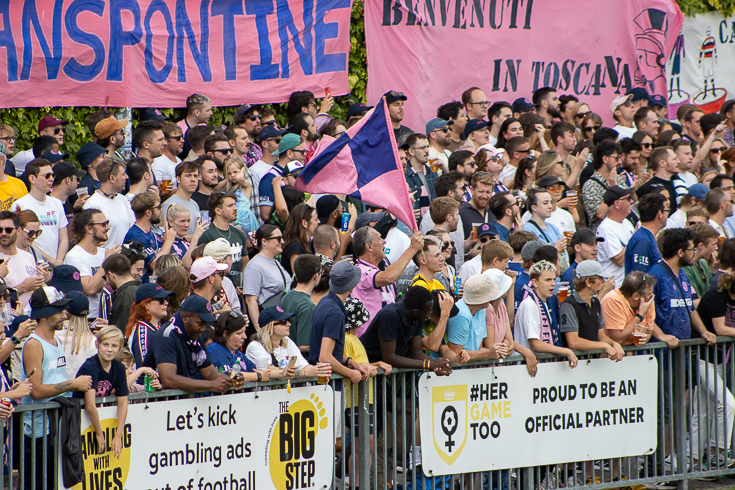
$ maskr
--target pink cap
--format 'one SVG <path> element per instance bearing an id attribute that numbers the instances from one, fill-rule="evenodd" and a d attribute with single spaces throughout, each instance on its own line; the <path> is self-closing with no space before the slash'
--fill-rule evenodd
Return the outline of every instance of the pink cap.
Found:
<path id="1" fill-rule="evenodd" d="M 625 104 L 629 100 L 633 98 L 633 94 L 628 94 L 630 95 L 625 95 L 614 98 L 610 105 L 610 113 L 613 118 L 615 112 L 619 106 Z"/>
<path id="2" fill-rule="evenodd" d="M 194 277 L 193 281 L 196 282 L 200 281 L 212 275 L 217 271 L 223 271 L 228 268 L 228 264 L 221 264 L 215 261 L 212 257 L 207 256 L 199 259 L 194 262 L 191 267 L 190 274 Z"/>

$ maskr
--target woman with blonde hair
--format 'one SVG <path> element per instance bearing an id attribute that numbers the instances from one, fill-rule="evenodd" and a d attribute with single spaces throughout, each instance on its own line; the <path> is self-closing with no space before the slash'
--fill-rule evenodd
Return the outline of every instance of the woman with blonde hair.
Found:
<path id="1" fill-rule="evenodd" d="M 535 174 L 534 181 L 538 181 L 542 177 L 546 175 L 552 175 L 563 181 L 564 169 L 564 163 L 560 158 L 559 153 L 553 150 L 549 150 L 541 153 L 542 154 L 538 157 Z"/>
<path id="2" fill-rule="evenodd" d="M 156 283 L 166 290 L 173 292 L 168 298 L 168 303 L 167 314 L 165 318 L 167 320 L 173 316 L 178 311 L 181 304 L 191 292 L 191 282 L 190 275 L 186 268 L 182 266 L 176 266 L 165 270 L 160 273 L 157 279 Z"/>
<path id="3" fill-rule="evenodd" d="M 588 104 L 584 102 L 575 102 L 569 112 L 571 122 L 577 129 L 577 131 L 581 131 L 581 125 L 585 117 L 589 114 L 591 114 L 591 112 Z"/>
<path id="4" fill-rule="evenodd" d="M 70 317 L 65 326 L 57 335 L 65 351 L 67 380 L 74 380 L 78 370 L 87 359 L 97 353 L 97 348 L 94 334 L 90 328 L 87 318 L 89 311 L 89 298 L 82 293 L 77 291 L 71 291 L 65 296 L 72 300 L 66 307 Z"/>
<path id="5" fill-rule="evenodd" d="M 248 171 L 242 158 L 238 157 L 231 157 L 225 163 L 226 191 L 230 194 L 235 194 L 237 205 L 237 218 L 234 225 L 246 233 L 257 230 L 259 223 L 252 211 L 250 198 L 253 184 L 248 177 Z"/>
<path id="6" fill-rule="evenodd" d="M 51 257 L 34 245 L 34 242 L 43 232 L 40 227 L 40 222 L 36 213 L 31 210 L 24 210 L 16 212 L 20 221 L 20 227 L 18 228 L 16 245 L 18 249 L 31 253 L 37 263 L 44 261 L 48 262 L 51 266 L 55 267 L 63 264 L 63 260 L 59 261 L 55 257 Z"/>
<path id="7" fill-rule="evenodd" d="M 153 275 L 157 277 L 163 271 L 172 267 L 181 266 L 182 262 L 178 255 L 172 254 L 167 254 L 159 257 L 155 264 L 154 269 Z"/>
<path id="8" fill-rule="evenodd" d="M 169 226 L 177 233 L 171 248 L 171 252 L 180 258 L 183 265 L 187 268 L 191 266 L 192 260 L 191 255 L 192 243 L 196 244 L 201 236 L 208 228 L 209 222 L 198 221 L 191 242 L 185 238 L 187 237 L 191 219 L 189 209 L 179 203 L 168 207 L 166 218 Z"/>
<path id="9" fill-rule="evenodd" d="M 125 335 L 128 340 L 128 344 L 135 359 L 136 366 L 141 367 L 149 348 L 149 336 L 156 332 L 167 314 L 168 300 L 174 293 L 166 290 L 160 285 L 153 283 L 148 283 L 139 287 L 135 295 L 135 301 L 132 305 L 128 323 L 125 330 Z"/>
<path id="10" fill-rule="evenodd" d="M 259 323 L 260 329 L 256 335 L 256 339 L 247 346 L 246 357 L 255 364 L 256 369 L 269 369 L 271 378 L 289 378 L 327 376 L 330 370 L 329 366 L 311 366 L 301 353 L 299 347 L 289 337 L 291 323 L 288 321 L 295 314 L 285 312 L 279 307 L 267 307 L 259 314 Z M 293 368 L 288 368 L 289 362 L 292 357 L 297 358 Z"/>

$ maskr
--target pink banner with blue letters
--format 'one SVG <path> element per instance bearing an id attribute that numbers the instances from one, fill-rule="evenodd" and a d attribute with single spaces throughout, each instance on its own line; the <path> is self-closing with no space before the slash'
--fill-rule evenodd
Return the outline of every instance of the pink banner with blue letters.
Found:
<path id="1" fill-rule="evenodd" d="M 636 86 L 646 87 L 650 93 L 666 95 L 664 66 L 683 22 L 683 16 L 674 0 L 366 0 L 365 23 L 368 70 L 368 102 L 373 106 L 387 90 L 403 91 L 407 97 L 404 125 L 422 132 L 426 122 L 436 116 L 436 108 L 447 102 L 458 99 L 465 89 L 476 86 L 485 91 L 489 101 L 512 101 L 519 97 L 530 97 L 536 89 L 548 86 L 556 88 L 558 94 L 574 94 L 612 125 L 608 104 L 617 96 Z"/>
<path id="2" fill-rule="evenodd" d="M 49 106 L 182 107 L 188 95 L 196 92 L 208 95 L 216 106 L 286 101 L 293 90 L 310 90 L 322 98 L 327 86 L 335 96 L 348 93 L 348 57 L 350 49 L 351 0 L 0 0 L 0 107 Z"/>

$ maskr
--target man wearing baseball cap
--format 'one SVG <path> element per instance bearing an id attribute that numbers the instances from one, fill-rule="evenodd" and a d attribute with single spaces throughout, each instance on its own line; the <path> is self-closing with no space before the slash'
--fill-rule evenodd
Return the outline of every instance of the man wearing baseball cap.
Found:
<path id="1" fill-rule="evenodd" d="M 330 290 L 329 294 L 318 303 L 312 315 L 312 325 L 309 348 L 309 360 L 310 364 L 329 363 L 334 373 L 342 375 L 354 383 L 367 379 L 369 371 L 369 365 L 358 363 L 350 358 L 345 358 L 344 354 L 346 311 L 344 303 L 360 280 L 361 273 L 359 268 L 345 261 L 339 261 L 331 269 L 329 282 Z"/>
<path id="2" fill-rule="evenodd" d="M 192 284 L 193 295 L 197 295 L 202 297 L 211 302 L 215 295 L 220 293 L 220 291 L 225 273 L 229 266 L 224 263 L 218 263 L 213 257 L 209 256 L 198 259 L 192 264 L 190 272 L 190 277 Z"/>
<path id="3" fill-rule="evenodd" d="M 530 101 L 529 99 L 521 97 L 516 99 L 512 104 L 513 117 L 518 119 L 522 113 L 534 112 L 537 106 Z"/>
<path id="4" fill-rule="evenodd" d="M 605 332 L 601 306 L 598 296 L 602 293 L 609 275 L 604 272 L 600 264 L 593 260 L 585 260 L 580 262 L 576 268 L 574 279 L 574 290 L 565 300 L 560 307 L 560 331 L 565 339 L 568 347 L 574 350 L 588 351 L 595 350 L 604 350 L 611 360 L 620 361 L 624 355 L 621 345 L 609 338 Z"/>
<path id="5" fill-rule="evenodd" d="M 444 172 L 448 170 L 448 158 L 451 153 L 447 149 L 450 143 L 451 122 L 439 118 L 435 118 L 426 123 L 426 135 L 429 141 L 429 161 L 439 160 L 444 168 Z"/>
<path id="6" fill-rule="evenodd" d="M 466 125 L 462 137 L 466 142 L 463 148 L 471 149 L 469 150 L 475 152 L 481 147 L 489 142 L 490 130 L 487 128 L 488 122 L 481 119 L 470 119 Z"/>
<path id="7" fill-rule="evenodd" d="M 193 294 L 183 302 L 179 310 L 168 323 L 164 325 L 152 335 L 144 362 L 145 366 L 158 370 L 161 383 L 165 389 L 178 389 L 193 392 L 211 391 L 221 393 L 242 387 L 242 381 L 238 381 L 218 371 L 211 362 L 205 349 L 198 339 L 209 324 L 214 323 L 217 319 L 213 316 L 211 304 L 206 299 Z"/>
<path id="8" fill-rule="evenodd" d="M 384 94 L 384 95 L 388 109 L 396 142 L 399 147 L 405 142 L 409 135 L 413 134 L 415 132 L 407 127 L 402 125 L 401 123 L 404 118 L 405 112 L 404 104 L 408 97 L 403 93 L 392 90 Z"/>
<path id="9" fill-rule="evenodd" d="M 597 259 L 606 273 L 614 277 L 616 287 L 621 287 L 625 274 L 625 251 L 628 244 L 635 231 L 633 224 L 627 217 L 630 213 L 635 187 L 625 188 L 616 185 L 608 188 L 603 197 L 603 201 L 608 207 L 608 214 L 596 229 L 596 236 L 604 240 L 597 243 L 598 253 Z"/>
<path id="10" fill-rule="evenodd" d="M 66 307 L 71 301 L 53 287 L 45 286 L 36 290 L 30 297 L 31 319 L 37 321 L 37 326 L 22 348 L 21 379 L 28 379 L 32 388 L 25 393 L 32 393 L 22 399 L 23 405 L 27 405 L 47 402 L 56 397 L 69 397 L 72 391 L 84 392 L 91 387 L 92 380 L 90 376 L 83 376 L 67 382 L 65 349 L 55 333 L 62 329 L 66 314 Z M 31 475 L 35 472 L 36 482 L 45 481 L 47 474 L 43 471 L 44 459 L 41 455 L 46 448 L 46 440 L 42 437 L 51 433 L 51 426 L 56 424 L 52 418 L 47 418 L 43 410 L 23 413 L 25 457 L 25 488 L 31 488 Z M 46 465 L 55 464 L 52 450 L 48 450 Z M 36 458 L 32 461 L 31 454 L 34 445 Z"/>
<path id="11" fill-rule="evenodd" d="M 632 101 L 633 95 L 628 95 L 615 97 L 609 107 L 611 117 L 618 123 L 612 129 L 618 132 L 618 139 L 626 138 L 632 138 L 636 131 L 633 125 L 636 108 Z"/>
<path id="12" fill-rule="evenodd" d="M 97 123 L 94 128 L 94 132 L 97 139 L 97 144 L 104 148 L 106 148 L 110 157 L 125 164 L 128 162 L 120 152 L 119 149 L 125 145 L 125 134 L 124 130 L 129 124 L 127 119 L 118 120 L 111 116 Z"/>
<path id="13" fill-rule="evenodd" d="M 76 194 L 76 190 L 79 185 L 81 178 L 85 177 L 87 174 L 68 161 L 62 161 L 53 166 L 54 174 L 53 186 L 49 196 L 59 199 L 62 203 L 69 222 L 73 216 L 73 205 L 69 197 Z M 75 199 L 75 204 L 81 209 L 88 197 L 80 199 Z"/>
<path id="14" fill-rule="evenodd" d="M 70 121 L 61 120 L 51 115 L 47 115 L 40 120 L 38 124 L 38 134 L 41 135 L 51 136 L 57 139 L 59 146 L 64 145 L 64 136 L 65 130 L 64 126 L 68 125 Z M 12 160 L 16 168 L 16 175 L 23 173 L 27 164 L 35 158 L 32 148 L 31 149 L 17 153 Z"/>
<path id="15" fill-rule="evenodd" d="M 661 95 L 655 94 L 650 96 L 648 102 L 648 106 L 652 108 L 656 113 L 657 117 L 660 119 L 668 120 L 667 105 L 667 101 L 665 97 Z M 734 142 L 732 141 L 728 143 L 731 147 Z"/>
<path id="16" fill-rule="evenodd" d="M 257 140 L 263 152 L 263 156 L 248 169 L 253 178 L 254 182 L 258 186 L 263 176 L 267 174 L 276 163 L 278 159 L 277 153 L 282 137 L 286 132 L 277 128 L 273 125 L 265 125 L 258 134 Z"/>
<path id="17" fill-rule="evenodd" d="M 574 278 L 576 267 L 583 261 L 589 260 L 596 261 L 598 253 L 598 243 L 605 241 L 605 238 L 597 237 L 593 231 L 587 228 L 581 228 L 574 233 L 570 245 L 574 250 L 575 254 L 575 258 L 568 269 L 560 276 L 560 280 L 569 282 L 570 286 L 570 292 L 573 291 Z M 603 288 L 602 295 L 610 290 L 614 289 L 614 279 L 607 282 Z"/>
<path id="18" fill-rule="evenodd" d="M 220 237 L 213 241 L 206 244 L 203 253 L 205 257 L 210 257 L 215 260 L 218 264 L 223 264 L 228 267 L 224 271 L 225 277 L 222 278 L 222 284 L 220 290 L 214 294 L 215 303 L 220 303 L 223 305 L 228 303 L 233 311 L 241 311 L 241 305 L 235 285 L 229 276 L 233 264 L 234 256 L 240 256 L 242 252 L 241 247 L 232 246 L 225 238 Z"/>
<path id="19" fill-rule="evenodd" d="M 306 146 L 298 135 L 291 133 L 282 136 L 277 151 L 271 155 L 278 156 L 278 163 L 275 163 L 271 168 L 261 179 L 259 184 L 260 208 L 261 216 L 264 222 L 268 223 L 274 207 L 275 198 L 273 187 L 273 180 L 275 177 L 282 176 L 286 166 L 289 162 L 294 161 L 304 162 L 306 150 Z"/>

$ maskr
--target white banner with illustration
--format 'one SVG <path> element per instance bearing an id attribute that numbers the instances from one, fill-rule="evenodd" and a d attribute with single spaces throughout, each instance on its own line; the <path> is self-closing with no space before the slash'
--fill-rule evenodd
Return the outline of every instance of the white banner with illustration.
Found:
<path id="1" fill-rule="evenodd" d="M 129 405 L 121 458 L 117 459 L 108 446 L 102 454 L 97 454 L 94 431 L 86 415 L 82 416 L 83 451 L 85 462 L 85 482 L 74 487 L 75 490 L 115 489 L 124 490 L 160 489 L 173 490 L 289 490 L 331 488 L 333 476 L 334 446 L 334 392 L 328 385 L 292 389 L 289 394 L 285 389 Z M 111 441 L 117 426 L 117 406 L 98 409 L 106 441 Z"/>
<path id="2" fill-rule="evenodd" d="M 665 67 L 668 80 L 669 118 L 676 119 L 676 110 L 682 103 L 691 103 L 699 107 L 706 113 L 717 112 L 725 100 L 735 98 L 735 17 L 723 18 L 721 14 L 710 13 L 686 18 Z"/>
<path id="3" fill-rule="evenodd" d="M 657 446 L 657 359 L 648 355 L 627 357 L 617 364 L 604 358 L 581 362 L 572 370 L 565 362 L 539 363 L 537 377 L 530 377 L 524 365 L 458 370 L 446 378 L 424 373 L 419 382 L 419 411 L 422 445 L 422 461 L 424 474 L 443 475 L 641 455 L 652 453 Z"/>

